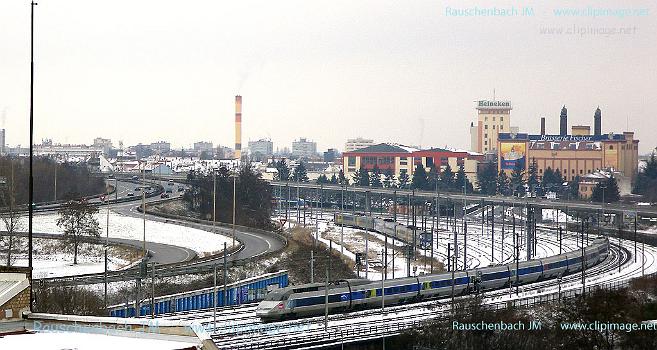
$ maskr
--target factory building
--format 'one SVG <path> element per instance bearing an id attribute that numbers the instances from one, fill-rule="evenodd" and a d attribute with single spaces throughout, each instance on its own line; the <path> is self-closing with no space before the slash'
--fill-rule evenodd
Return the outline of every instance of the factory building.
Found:
<path id="1" fill-rule="evenodd" d="M 511 132 L 510 117 L 510 113 L 512 106 L 510 101 L 484 100 L 479 100 L 476 105 L 477 115 L 477 122 L 470 125 L 471 143 L 471 151 L 484 154 L 489 153 L 496 153 L 497 141 L 498 134 Z"/>
<path id="2" fill-rule="evenodd" d="M 635 140 L 633 132 L 597 134 L 601 127 L 601 113 L 598 107 L 594 115 L 594 134 L 590 134 L 591 126 L 581 125 L 573 126 L 569 135 L 564 130 L 564 123 L 567 117 L 567 111 L 564 105 L 560 115 L 560 135 L 545 134 L 535 135 L 524 133 L 499 133 L 497 142 L 498 170 L 502 170 L 510 174 L 516 166 L 522 167 L 526 172 L 534 159 L 537 163 L 539 177 L 548 167 L 554 170 L 559 170 L 566 181 L 571 181 L 577 176 L 581 177 L 602 170 L 612 170 L 618 173 L 627 181 L 632 182 L 638 171 L 638 146 L 639 140 Z"/>
<path id="3" fill-rule="evenodd" d="M 376 165 L 384 175 L 390 169 L 397 179 L 401 173 L 405 171 L 411 178 L 417 164 L 425 167 L 428 172 L 437 167 L 440 173 L 449 164 L 455 173 L 460 165 L 464 164 L 466 173 L 472 182 L 476 181 L 476 175 L 477 163 L 483 159 L 483 155 L 468 151 L 437 148 L 422 150 L 411 147 L 395 144 L 382 143 L 343 153 L 343 168 L 346 176 L 350 178 L 358 170 L 362 168 L 370 172 Z"/>

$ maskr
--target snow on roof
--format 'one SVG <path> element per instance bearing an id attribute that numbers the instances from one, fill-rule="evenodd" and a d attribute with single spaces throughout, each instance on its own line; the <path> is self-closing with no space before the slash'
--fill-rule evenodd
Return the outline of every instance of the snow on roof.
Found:
<path id="1" fill-rule="evenodd" d="M 184 341 L 157 339 L 136 337 L 134 335 L 128 336 L 120 336 L 90 333 L 58 332 L 38 332 L 34 333 L 26 333 L 7 335 L 2 340 L 3 348 L 12 349 L 44 349 L 48 350 L 63 349 L 77 349 L 84 350 L 88 349 L 103 350 L 128 349 L 141 349 L 166 350 L 186 348 L 192 348 L 197 345 L 195 341 Z M 193 337 L 189 340 L 195 340 Z"/>
<path id="2" fill-rule="evenodd" d="M 0 305 L 4 304 L 19 293 L 29 286 L 29 282 L 26 274 L 22 273 L 0 273 Z"/>
<path id="3" fill-rule="evenodd" d="M 416 148 L 407 146 L 393 143 L 380 143 L 355 150 L 350 153 L 411 153 L 419 150 Z"/>
<path id="4" fill-rule="evenodd" d="M 402 145 L 400 144 L 393 144 L 393 145 L 401 148 L 407 151 L 408 152 L 414 152 L 419 151 L 419 149 L 414 147 Z"/>

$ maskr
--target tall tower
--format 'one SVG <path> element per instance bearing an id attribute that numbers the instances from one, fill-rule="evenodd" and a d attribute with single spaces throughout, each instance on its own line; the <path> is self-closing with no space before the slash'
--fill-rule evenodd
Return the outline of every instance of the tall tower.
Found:
<path id="1" fill-rule="evenodd" d="M 0 155 L 5 155 L 5 144 L 6 140 L 5 139 L 5 129 L 3 128 L 4 129 L 0 129 Z"/>
<path id="2" fill-rule="evenodd" d="M 601 111 L 599 107 L 599 105 L 595 112 L 594 117 L 594 135 L 596 136 L 600 136 L 601 134 Z"/>
<path id="3" fill-rule="evenodd" d="M 564 104 L 561 110 L 560 119 L 560 135 L 562 136 L 567 135 L 567 109 Z"/>
<path id="4" fill-rule="evenodd" d="M 545 117 L 541 117 L 540 120 L 540 133 L 541 135 L 545 135 L 546 134 L 546 130 L 545 125 L 546 119 Z"/>
<path id="5" fill-rule="evenodd" d="M 240 160 L 241 158 L 241 132 L 242 110 L 242 98 L 240 95 L 236 95 L 235 98 L 235 159 Z"/>
<path id="6" fill-rule="evenodd" d="M 510 120 L 510 113 L 512 106 L 510 101 L 486 100 L 478 100 L 476 106 L 478 118 L 476 127 L 477 137 L 477 152 L 482 153 L 497 153 L 498 133 L 511 133 Z M 471 129 L 471 133 L 475 131 Z"/>

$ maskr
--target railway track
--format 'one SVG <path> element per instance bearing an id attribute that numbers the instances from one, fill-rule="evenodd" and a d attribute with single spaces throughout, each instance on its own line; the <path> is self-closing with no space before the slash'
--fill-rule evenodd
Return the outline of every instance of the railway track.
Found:
<path id="1" fill-rule="evenodd" d="M 238 308 L 227 308 L 218 310 L 216 327 L 213 321 L 212 310 L 182 314 L 167 315 L 166 319 L 174 319 L 200 323 L 210 332 L 213 340 L 220 349 L 283 349 L 319 347 L 395 335 L 426 320 L 444 316 L 450 311 L 450 301 L 445 299 L 439 299 L 409 304 L 390 306 L 384 310 L 374 309 L 329 315 L 326 329 L 323 316 L 269 323 L 263 323 L 255 315 L 255 305 Z M 498 308 L 505 307 L 508 302 L 523 305 L 555 299 L 559 284 L 564 295 L 574 295 L 581 291 L 581 272 L 563 276 L 560 282 L 552 279 L 521 286 L 517 289 L 507 287 L 485 293 L 485 304 Z M 639 259 L 634 263 L 630 252 L 633 242 L 625 241 L 620 245 L 611 242 L 609 254 L 605 260 L 586 270 L 586 282 L 588 287 L 612 283 L 622 283 L 633 277 L 640 276 L 643 271 Z M 548 255 L 558 251 L 559 242 L 552 230 L 540 227 L 537 231 L 542 254 Z M 578 233 L 570 231 L 563 236 L 563 252 L 579 250 Z M 646 260 L 645 271 L 650 272 L 657 271 L 656 259 L 657 251 L 654 247 L 646 247 Z M 504 262 L 510 262 L 513 258 L 512 248 L 506 248 L 504 252 Z M 478 249 L 477 253 L 485 254 L 486 247 Z M 621 273 L 617 272 L 620 263 Z"/>
<path id="2" fill-rule="evenodd" d="M 377 309 L 340 314 L 330 315 L 328 327 L 324 328 L 323 317 L 317 317 L 272 323 L 263 323 L 253 316 L 243 315 L 227 324 L 221 325 L 213 330 L 212 338 L 220 348 L 240 348 L 249 349 L 266 348 L 270 349 L 318 346 L 332 344 L 339 340 L 346 342 L 365 339 L 369 336 L 379 338 L 383 333 L 387 336 L 397 334 L 405 329 L 422 321 L 440 316 L 449 310 L 449 303 L 443 299 L 389 307 L 384 311 Z M 602 275 L 616 271 L 619 261 L 623 267 L 631 263 L 631 255 L 627 248 L 613 244 L 607 259 L 586 271 L 588 285 L 597 284 L 596 276 Z M 553 279 L 524 286 L 517 299 L 538 298 L 544 293 L 553 293 L 557 283 Z M 563 293 L 579 288 L 577 284 L 581 277 L 580 273 L 564 276 L 561 281 Z M 498 300 L 508 294 L 507 289 L 485 292 L 486 302 L 490 304 L 505 304 L 508 300 Z M 626 279 L 640 270 L 635 266 L 630 269 L 624 269 L 622 274 L 600 282 L 608 283 Z M 654 257 L 646 261 L 649 269 L 654 270 Z M 205 325 L 211 327 L 208 322 L 200 322 Z M 648 252 L 653 255 L 657 252 Z"/>

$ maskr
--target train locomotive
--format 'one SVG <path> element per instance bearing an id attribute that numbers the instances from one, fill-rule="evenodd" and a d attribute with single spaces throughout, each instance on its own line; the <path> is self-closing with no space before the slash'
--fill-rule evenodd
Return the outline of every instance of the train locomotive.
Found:
<path id="1" fill-rule="evenodd" d="M 405 225 L 395 222 L 391 219 L 384 219 L 358 214 L 336 213 L 334 216 L 334 221 L 336 225 L 341 225 L 374 231 L 387 234 L 389 236 L 408 243 L 413 241 L 413 236 L 416 232 L 420 234 L 424 233 L 419 228 L 415 228 L 411 225 Z"/>
<path id="2" fill-rule="evenodd" d="M 333 313 L 342 312 L 380 306 L 383 298 L 386 305 L 400 304 L 429 299 L 448 297 L 452 295 L 452 288 L 455 295 L 461 295 L 474 292 L 497 289 L 513 285 L 520 285 L 553 278 L 581 271 L 584 266 L 591 267 L 606 259 L 609 249 L 609 242 L 607 238 L 598 238 L 584 249 L 584 260 L 580 250 L 540 259 L 454 272 L 454 280 L 451 272 L 436 274 L 430 274 L 413 277 L 390 279 L 383 282 L 383 291 L 381 281 L 371 281 L 359 279 L 340 280 L 329 284 L 328 294 L 324 283 L 307 284 L 282 288 L 268 293 L 257 308 L 256 315 L 266 322 L 301 317 L 324 315 L 328 295 L 328 312 Z"/>

